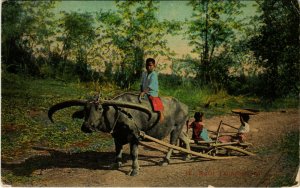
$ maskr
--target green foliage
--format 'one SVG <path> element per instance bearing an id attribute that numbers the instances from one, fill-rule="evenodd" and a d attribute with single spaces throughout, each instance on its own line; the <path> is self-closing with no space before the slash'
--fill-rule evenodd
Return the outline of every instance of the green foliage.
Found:
<path id="1" fill-rule="evenodd" d="M 197 60 L 188 55 L 181 59 L 173 59 L 172 62 L 171 71 L 172 69 L 172 76 L 178 77 L 175 79 L 183 81 L 187 79 L 195 76 L 199 67 L 197 67 Z"/>
<path id="2" fill-rule="evenodd" d="M 260 34 L 253 38 L 249 43 L 252 49 L 255 53 L 256 58 L 260 61 L 257 63 L 265 69 L 265 70 L 261 77 L 263 81 L 259 87 L 262 91 L 262 95 L 273 100 L 277 97 L 285 96 L 289 94 L 297 95 L 299 92 L 299 83 L 300 79 L 299 74 L 300 71 L 299 66 L 299 28 L 294 26 L 299 25 L 299 7 L 297 1 L 295 0 L 287 2 L 282 0 L 279 1 L 271 0 L 269 1 L 259 1 L 259 7 L 262 12 L 260 19 L 261 23 L 261 27 L 259 28 Z"/>
<path id="3" fill-rule="evenodd" d="M 53 14 L 50 10 L 54 7 L 55 2 L 12 1 L 6 1 L 3 3 L 2 20 L 2 63 L 4 64 L 3 68 L 11 72 L 19 72 L 28 73 L 32 75 L 39 75 L 39 67 L 32 54 L 35 52 L 42 53 L 45 48 L 49 47 L 50 38 L 55 32 L 52 27 L 53 25 Z"/>
<path id="4" fill-rule="evenodd" d="M 281 141 L 281 146 L 280 146 L 282 153 L 283 151 L 282 162 L 285 170 L 286 169 L 293 169 L 285 172 L 287 173 L 281 176 L 276 176 L 276 177 L 270 186 L 273 187 L 278 187 L 291 186 L 295 185 L 296 172 L 298 171 L 299 165 L 299 131 L 295 131 L 297 132 L 289 132 Z"/>
<path id="5" fill-rule="evenodd" d="M 167 57 L 171 55 L 170 49 L 167 46 L 167 41 L 164 37 L 168 34 L 174 34 L 180 27 L 179 23 L 166 21 L 160 22 L 157 17 L 156 13 L 158 9 L 158 2 L 152 1 L 118 1 L 117 4 L 118 12 L 98 12 L 98 18 L 100 26 L 99 28 L 106 37 L 110 38 L 111 42 L 118 51 L 119 60 L 120 64 L 114 65 L 116 72 L 115 80 L 121 87 L 126 88 L 130 87 L 136 80 L 140 78 L 144 65 L 144 60 L 146 56 L 151 56 L 156 57 L 160 55 Z"/>
<path id="6" fill-rule="evenodd" d="M 240 29 L 242 25 L 240 20 L 237 20 L 237 16 L 241 13 L 240 9 L 243 5 L 238 1 L 224 1 L 220 2 L 209 0 L 195 1 L 197 0 L 192 0 L 188 2 L 193 8 L 193 13 L 192 20 L 189 22 L 187 34 L 188 38 L 190 41 L 189 43 L 194 47 L 193 52 L 198 54 L 199 56 L 197 67 L 197 77 L 202 80 L 203 83 L 207 84 L 211 84 L 218 83 L 219 79 L 214 79 L 215 76 L 222 74 L 221 69 L 227 69 L 227 65 L 225 63 L 224 68 L 219 67 L 224 63 L 217 61 L 222 58 L 223 55 L 219 57 L 216 52 L 221 51 L 226 56 L 230 51 L 231 44 L 236 38 L 236 32 Z M 223 85 L 222 80 L 219 84 Z M 218 70 L 213 70 L 214 68 L 218 68 Z"/>
<path id="7" fill-rule="evenodd" d="M 58 73 L 69 76 L 74 76 L 82 81 L 88 81 L 92 79 L 92 72 L 90 68 L 91 66 L 88 58 L 90 53 L 95 50 L 96 37 L 95 28 L 95 23 L 93 15 L 89 13 L 84 13 L 70 12 L 72 13 L 63 12 L 62 16 L 59 20 L 60 27 L 58 30 L 59 35 L 56 38 L 60 48 L 56 48 L 54 52 L 50 54 L 50 64 L 53 69 L 57 69 L 57 67 L 53 67 L 53 64 L 61 65 Z"/>
<path id="8" fill-rule="evenodd" d="M 79 79 L 83 81 L 92 79 L 91 74 L 94 74 L 89 69 L 91 58 L 88 59 L 88 55 L 94 55 L 96 38 L 93 16 L 89 13 L 75 13 L 77 12 L 68 13 L 64 12 L 60 17 L 55 17 L 52 11 L 56 2 L 8 1 L 3 4 L 3 10 L 2 14 L 3 22 L 2 43 L 3 48 L 2 55 L 3 69 L 9 72 L 18 73 L 29 74 L 33 76 L 37 76 L 68 79 L 74 80 Z"/>
<path id="9" fill-rule="evenodd" d="M 69 55 L 71 56 L 75 54 L 75 56 L 82 56 L 86 58 L 87 53 L 90 49 L 90 45 L 91 46 L 94 44 L 96 35 L 95 36 L 94 20 L 93 16 L 89 13 L 81 13 L 73 12 L 69 13 L 63 12 L 63 16 L 60 20 L 62 26 L 60 31 L 63 34 L 57 38 L 58 41 L 62 41 L 62 53 L 65 60 L 66 60 Z"/>
<path id="10" fill-rule="evenodd" d="M 235 108 L 250 108 L 257 109 L 263 111 L 272 111 L 277 109 L 290 108 L 298 108 L 299 99 L 295 98 L 283 98 L 277 99 L 272 103 L 261 99 L 260 97 L 240 94 L 238 95 L 230 95 L 225 89 L 215 90 L 214 87 L 204 86 L 198 83 L 198 81 L 193 78 L 187 78 L 183 79 L 175 75 L 167 75 L 159 74 L 159 96 L 169 96 L 174 97 L 181 101 L 189 106 L 189 112 L 191 117 L 195 111 L 201 111 L 205 113 L 207 118 L 210 118 L 217 115 L 229 114 L 233 113 L 230 111 Z M 139 82 L 137 82 L 131 87 L 136 90 L 139 90 Z"/>

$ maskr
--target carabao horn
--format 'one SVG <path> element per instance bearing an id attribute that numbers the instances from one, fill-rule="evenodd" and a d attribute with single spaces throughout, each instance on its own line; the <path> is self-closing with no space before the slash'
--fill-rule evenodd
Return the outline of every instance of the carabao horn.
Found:
<path id="1" fill-rule="evenodd" d="M 50 107 L 50 109 L 48 111 L 48 117 L 51 121 L 52 123 L 53 121 L 52 116 L 56 111 L 66 108 L 73 106 L 85 106 L 87 102 L 86 100 L 68 100 L 70 101 L 66 101 L 53 105 L 55 106 Z"/>

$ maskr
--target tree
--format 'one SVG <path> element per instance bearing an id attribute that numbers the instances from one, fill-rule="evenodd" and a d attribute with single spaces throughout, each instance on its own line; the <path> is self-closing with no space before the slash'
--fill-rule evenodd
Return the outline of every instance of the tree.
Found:
<path id="1" fill-rule="evenodd" d="M 262 1 L 258 0 L 257 2 L 262 13 L 260 17 L 262 24 L 260 28 L 260 35 L 253 37 L 249 43 L 251 48 L 255 52 L 255 56 L 257 57 L 259 65 L 263 67 L 265 71 L 261 76 L 262 83 L 261 87 L 262 95 L 272 100 L 278 97 L 293 93 L 298 95 L 299 91 L 299 50 L 299 9 L 298 2 L 295 0 L 288 1 L 282 0 L 268 0 Z"/>
<path id="2" fill-rule="evenodd" d="M 87 68 L 89 63 L 88 60 L 89 54 L 93 51 L 95 43 L 96 36 L 95 29 L 95 23 L 94 16 L 89 13 L 82 13 L 72 12 L 70 13 L 64 12 L 59 22 L 60 28 L 58 31 L 59 33 L 56 40 L 60 42 L 59 46 L 61 48 L 59 56 L 63 58 L 62 59 L 63 63 L 67 63 L 70 61 L 76 61 L 76 67 L 75 71 L 81 80 L 86 80 L 89 73 Z"/>
<path id="3" fill-rule="evenodd" d="M 45 45 L 47 42 L 49 45 L 49 39 L 55 33 L 51 28 L 53 22 L 52 17 L 53 13 L 51 11 L 55 3 L 51 2 L 37 1 L 6 1 L 3 3 L 2 16 L 2 62 L 7 70 L 13 72 L 25 72 L 33 74 L 39 74 L 38 66 L 34 60 L 32 55 L 35 53 L 43 53 L 40 47 Z"/>
<path id="4" fill-rule="evenodd" d="M 161 56 L 170 56 L 171 54 L 170 50 L 167 45 L 167 41 L 164 37 L 168 34 L 172 34 L 180 28 L 179 22 L 159 21 L 155 13 L 158 9 L 158 2 L 152 1 L 117 1 L 118 12 L 98 12 L 98 19 L 101 24 L 100 29 L 107 37 L 111 39 L 110 43 L 116 47 L 118 51 L 120 63 L 117 68 L 116 72 L 118 84 L 125 88 L 140 78 L 144 65 L 144 61 L 145 57 L 150 55 L 154 57 Z"/>
<path id="5" fill-rule="evenodd" d="M 60 24 L 61 28 L 59 31 L 61 34 L 57 39 L 57 40 L 62 42 L 61 56 L 63 56 L 65 60 L 66 59 L 70 56 L 72 57 L 69 58 L 72 58 L 82 51 L 88 51 L 90 46 L 95 43 L 94 42 L 95 38 L 94 17 L 89 13 L 84 13 L 70 12 L 72 13 L 63 12 L 63 16 L 60 20 Z"/>
<path id="6" fill-rule="evenodd" d="M 188 24 L 187 36 L 190 41 L 189 44 L 194 47 L 192 52 L 199 54 L 199 62 L 197 68 L 197 78 L 204 84 L 211 84 L 218 83 L 220 81 L 220 73 L 225 78 L 228 71 L 224 72 L 222 66 L 227 67 L 230 65 L 222 65 L 222 63 L 231 63 L 228 61 L 220 62 L 218 57 L 222 54 L 223 58 L 231 49 L 231 43 L 236 40 L 237 32 L 240 29 L 241 25 L 237 19 L 237 16 L 241 13 L 240 9 L 242 5 L 239 0 L 222 1 L 206 0 L 192 0 L 187 3 L 193 7 L 193 11 L 192 20 Z M 219 71 L 215 69 L 219 67 Z M 215 65 L 219 63 L 221 65 Z"/>

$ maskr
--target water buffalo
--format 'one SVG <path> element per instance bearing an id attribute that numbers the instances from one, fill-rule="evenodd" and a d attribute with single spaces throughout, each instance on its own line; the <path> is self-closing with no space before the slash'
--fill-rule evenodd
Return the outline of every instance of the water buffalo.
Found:
<path id="1" fill-rule="evenodd" d="M 177 140 L 179 139 L 184 142 L 187 149 L 190 149 L 189 143 L 187 137 L 182 131 L 184 125 L 188 118 L 188 107 L 174 98 L 170 97 L 161 97 L 164 107 L 164 118 L 163 122 L 159 122 L 159 114 L 152 111 L 151 105 L 147 99 L 139 101 L 137 94 L 128 93 L 124 93 L 110 100 L 103 100 L 99 99 L 95 100 L 72 100 L 59 103 L 51 107 L 48 112 L 48 118 L 52 121 L 52 115 L 57 111 L 61 109 L 73 106 L 84 106 L 83 110 L 76 111 L 72 116 L 74 118 L 80 118 L 84 119 L 81 130 L 86 133 L 94 131 L 111 132 L 114 139 L 116 154 L 116 166 L 121 167 L 122 149 L 123 145 L 130 143 L 130 154 L 132 158 L 132 169 L 129 174 L 133 176 L 137 175 L 139 170 L 138 157 L 138 146 L 140 139 L 141 141 L 140 133 L 143 132 L 150 136 L 154 137 L 161 140 L 170 134 L 170 144 L 176 144 Z M 172 153 L 172 149 L 170 149 L 162 163 L 164 165 L 168 164 Z"/>

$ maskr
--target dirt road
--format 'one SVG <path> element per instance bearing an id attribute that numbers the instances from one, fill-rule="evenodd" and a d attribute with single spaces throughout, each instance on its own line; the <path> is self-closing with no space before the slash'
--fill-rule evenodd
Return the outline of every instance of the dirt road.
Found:
<path id="1" fill-rule="evenodd" d="M 286 165 L 286 161 L 289 156 L 287 152 L 280 147 L 283 139 L 288 135 L 299 135 L 299 110 L 285 110 L 287 111 L 269 112 L 261 112 L 257 115 L 251 117 L 250 121 L 251 131 L 247 139 L 254 145 L 249 149 L 257 154 L 254 156 L 244 156 L 233 159 L 221 160 L 207 160 L 194 157 L 189 161 L 182 161 L 182 154 L 178 153 L 174 154 L 171 164 L 165 167 L 162 167 L 156 164 L 165 156 L 162 152 L 151 150 L 141 146 L 139 150 L 139 162 L 141 167 L 139 176 L 131 177 L 127 175 L 131 167 L 131 163 L 128 146 L 125 147 L 124 162 L 124 166 L 118 170 L 111 169 L 110 166 L 114 159 L 114 154 L 113 150 L 106 152 L 97 152 L 71 153 L 59 151 L 47 151 L 45 154 L 28 159 L 21 164 L 11 165 L 6 169 L 18 175 L 18 168 L 28 168 L 27 174 L 20 174 L 20 176 L 30 176 L 34 178 L 30 185 L 26 185 L 12 182 L 12 186 L 108 186 L 112 187 L 121 186 L 137 186 L 141 187 L 160 186 L 171 186 L 175 187 L 182 186 L 241 186 L 245 187 L 264 186 L 274 186 L 279 181 L 284 181 L 288 178 L 295 179 L 296 173 L 298 167 Z M 221 119 L 226 123 L 238 126 L 239 122 L 238 116 L 232 115 L 213 117 L 212 119 L 204 120 L 208 129 L 212 130 L 216 130 Z M 40 168 L 31 168 L 34 164 L 39 164 Z"/>

